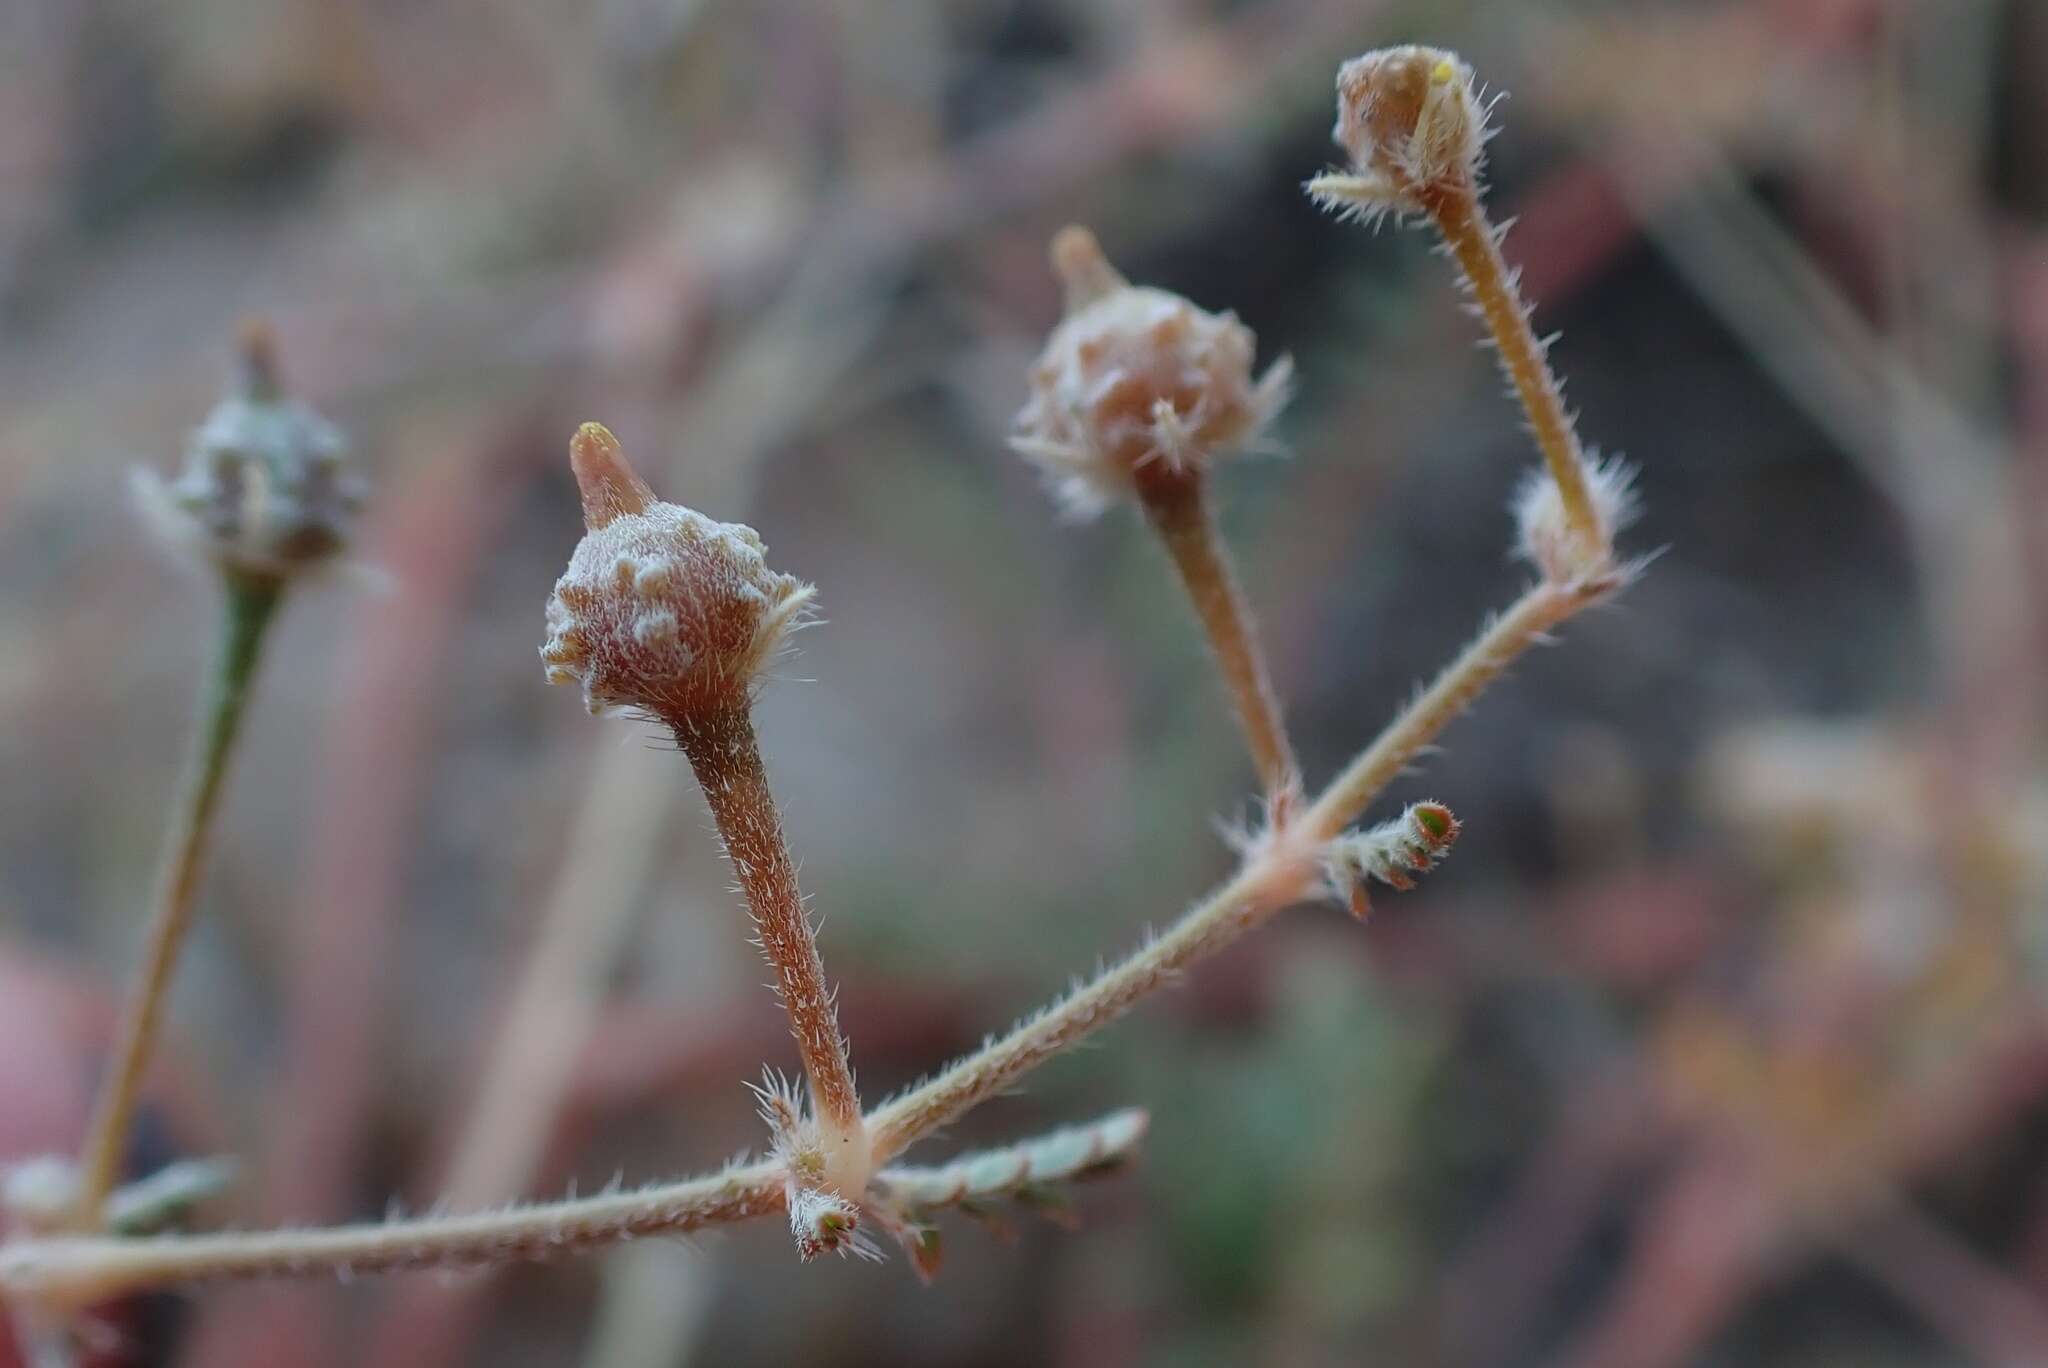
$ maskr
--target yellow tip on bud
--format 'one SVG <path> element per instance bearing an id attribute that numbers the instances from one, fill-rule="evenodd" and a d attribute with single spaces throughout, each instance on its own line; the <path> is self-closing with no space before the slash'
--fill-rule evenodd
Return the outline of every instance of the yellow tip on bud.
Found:
<path id="1" fill-rule="evenodd" d="M 604 425 L 590 421 L 581 426 L 571 441 L 571 465 L 580 490 L 586 524 L 590 530 L 601 529 L 619 516 L 643 513 L 654 500 L 653 491 L 630 466 L 616 437 Z"/>

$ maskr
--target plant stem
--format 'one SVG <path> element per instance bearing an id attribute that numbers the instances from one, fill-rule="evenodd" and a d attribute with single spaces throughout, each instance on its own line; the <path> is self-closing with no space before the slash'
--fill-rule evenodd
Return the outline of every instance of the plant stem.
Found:
<path id="1" fill-rule="evenodd" d="M 18 1242 L 0 1251 L 0 1289 L 47 1307 L 83 1307 L 147 1286 L 216 1280 L 300 1277 L 329 1272 L 344 1275 L 421 1268 L 493 1264 L 569 1252 L 643 1235 L 672 1235 L 782 1210 L 785 1176 L 778 1165 L 758 1163 L 723 1173 L 630 1191 L 473 1213 L 328 1228 L 141 1238 L 65 1237 Z"/>
<path id="2" fill-rule="evenodd" d="M 1545 351 L 1529 323 L 1529 311 L 1500 252 L 1495 229 L 1488 220 L 1476 186 L 1467 179 L 1416 188 L 1417 196 L 1440 232 L 1463 273 L 1497 349 L 1500 364 L 1527 415 L 1533 433 L 1561 497 L 1567 524 L 1576 539 L 1590 551 L 1607 552 L 1608 533 L 1601 528 L 1584 475 L 1582 450 Z"/>
<path id="3" fill-rule="evenodd" d="M 1328 841 L 1353 823 L 1393 778 L 1523 652 L 1555 627 L 1620 586 L 1618 576 L 1561 586 L 1540 582 L 1493 622 L 1354 760 L 1297 821 L 1275 830 L 1249 853 L 1236 875 L 1189 910 L 1178 922 L 1125 959 L 921 1085 L 885 1103 L 868 1119 L 876 1163 L 884 1163 L 927 1134 L 1011 1086 L 1045 1061 L 1077 1044 L 1174 979 L 1181 969 L 1214 953 L 1306 897 L 1319 885 L 1321 858 Z"/>
<path id="4" fill-rule="evenodd" d="M 782 831 L 744 697 L 733 706 L 710 710 L 674 727 L 676 738 L 699 780 L 752 913 L 763 952 L 777 973 L 777 988 L 788 1013 L 809 1082 L 813 1108 L 822 1126 L 827 1175 L 841 1194 L 857 1200 L 870 1174 L 867 1138 L 845 1044 L 837 1025 L 833 1000 Z"/>
<path id="5" fill-rule="evenodd" d="M 671 1236 L 773 1214 L 786 1208 L 788 1174 L 779 1162 L 753 1162 L 714 1174 L 588 1197 L 471 1212 L 316 1229 L 142 1237 L 68 1236 L 16 1240 L 0 1247 L 0 1292 L 41 1314 L 62 1314 L 147 1288 L 212 1281 L 284 1279 L 500 1264 L 582 1251 L 648 1235 Z M 943 1207 L 977 1195 L 977 1183 L 996 1194 L 1020 1184 L 1061 1182 L 1130 1156 L 1144 1136 L 1145 1113 L 1128 1110 L 994 1152 L 968 1156 L 939 1168 L 893 1168 L 884 1175 L 892 1198 Z"/>
<path id="6" fill-rule="evenodd" d="M 1303 817 L 1303 825 L 1313 837 L 1328 841 L 1346 829 L 1422 749 L 1428 745 L 1521 655 L 1552 629 L 1620 587 L 1618 576 L 1562 584 L 1540 581 L 1485 626 L 1478 636 L 1332 781 Z"/>
<path id="7" fill-rule="evenodd" d="M 228 572 L 225 581 L 223 632 L 195 748 L 187 766 L 165 860 L 161 870 L 143 958 L 142 977 L 127 1002 L 118 1030 L 112 1064 L 96 1102 L 81 1152 L 81 1179 L 76 1221 L 80 1229 L 97 1229 L 106 1199 L 118 1182 L 137 1094 L 162 1017 L 173 972 L 191 922 L 212 824 L 267 632 L 283 594 L 282 580 Z"/>
<path id="8" fill-rule="evenodd" d="M 1203 472 L 1189 470 L 1138 482 L 1140 500 L 1149 521 L 1166 548 L 1189 595 L 1231 697 L 1262 786 L 1277 816 L 1286 802 L 1300 792 L 1300 774 L 1251 613 L 1216 527 Z"/>
<path id="9" fill-rule="evenodd" d="M 1150 1126 L 1147 1112 L 1133 1107 L 1012 1146 L 966 1154 L 937 1168 L 894 1168 L 878 1171 L 877 1180 L 904 1210 L 926 1215 L 937 1209 L 1076 1179 L 1119 1164 L 1133 1155 Z"/>

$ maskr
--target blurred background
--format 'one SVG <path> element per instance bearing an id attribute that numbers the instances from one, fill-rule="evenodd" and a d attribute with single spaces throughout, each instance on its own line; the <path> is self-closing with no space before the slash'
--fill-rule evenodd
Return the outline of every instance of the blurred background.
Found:
<path id="1" fill-rule="evenodd" d="M 1337 225 L 1297 189 L 1327 164 L 1337 63 L 1394 40 L 1454 46 L 1501 92 L 1492 197 L 1590 441 L 1637 461 L 1646 512 L 1628 545 L 1664 553 L 1624 600 L 1524 662 L 1387 802 L 1440 797 L 1467 823 L 1454 860 L 1360 926 L 1328 906 L 1296 911 L 944 1137 L 930 1157 L 1135 1104 L 1154 1116 L 1141 1164 L 1079 1193 L 1077 1233 L 1020 1211 L 1008 1239 L 955 1219 L 934 1288 L 893 1260 L 800 1268 L 779 1225 L 484 1276 L 221 1289 L 123 1307 L 98 1347 L 112 1361 L 155 1364 L 2048 1364 L 2048 596 L 2048 11 L 2025 0 L 1764 0 L 1630 4 L 1360 0 L 605 0 L 601 3 L 15 0 L 0 12 L 0 1156 L 74 1149 L 127 973 L 214 623 L 213 587 L 152 544 L 127 503 L 131 466 L 169 468 L 225 383 L 237 319 L 273 319 L 289 386 L 342 424 L 375 488 L 355 556 L 389 578 L 295 594 L 265 668 L 134 1162 L 233 1152 L 246 1168 L 205 1224 L 317 1222 L 694 1171 L 763 1139 L 742 1082 L 794 1058 L 686 766 L 634 723 L 595 723 L 540 675 L 541 604 L 581 530 L 565 440 L 581 419 L 607 421 L 663 494 L 763 531 L 774 566 L 818 582 L 827 619 L 765 698 L 759 721 L 868 1094 L 911 1081 L 1174 913 L 1228 868 L 1214 820 L 1245 813 L 1249 768 L 1176 586 L 1132 518 L 1067 527 L 1002 439 L 1058 300 L 1043 248 L 1060 224 L 1088 222 L 1128 275 L 1236 312 L 1301 372 L 1282 460 L 1233 465 L 1221 496 L 1312 782 L 1326 777 L 1520 585 L 1504 503 L 1534 456 L 1427 234 Z"/>

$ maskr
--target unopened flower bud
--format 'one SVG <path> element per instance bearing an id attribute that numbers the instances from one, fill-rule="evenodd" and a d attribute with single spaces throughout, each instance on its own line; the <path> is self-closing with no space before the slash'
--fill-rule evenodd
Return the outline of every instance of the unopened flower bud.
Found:
<path id="1" fill-rule="evenodd" d="M 136 497 L 147 519 L 174 545 L 191 548 L 233 573 L 278 580 L 329 561 L 346 549 L 351 523 L 365 496 L 362 481 L 345 467 L 346 446 L 337 428 L 305 405 L 282 396 L 278 382 L 274 340 L 266 326 L 251 324 L 242 337 L 238 391 L 219 403 L 191 438 L 184 470 L 170 482 L 148 469 L 137 469 L 132 480 Z"/>
<path id="2" fill-rule="evenodd" d="M 1473 91 L 1471 69 L 1452 52 L 1410 45 L 1379 50 L 1346 62 L 1337 75 L 1338 117 L 1332 136 L 1350 154 L 1357 173 L 1383 182 L 1390 193 L 1405 197 L 1420 189 L 1452 182 L 1469 183 L 1476 178 L 1486 133 L 1484 112 Z"/>
<path id="3" fill-rule="evenodd" d="M 1254 379 L 1255 335 L 1230 313 L 1209 314 L 1178 294 L 1130 285 L 1105 258 L 1092 233 L 1071 226 L 1054 237 L 1052 262 L 1065 287 L 1067 311 L 1029 374 L 1030 397 L 1017 417 L 1011 446 L 1040 467 L 1070 511 L 1086 516 L 1136 492 L 1141 480 L 1200 469 L 1220 457 L 1256 447 L 1286 399 L 1291 368 L 1284 357 Z"/>
<path id="4" fill-rule="evenodd" d="M 628 464 L 614 436 L 601 425 L 589 422 L 572 439 L 571 454 L 588 528 L 547 603 L 548 642 L 540 649 L 550 683 L 580 682 L 591 711 L 636 707 L 673 724 L 745 702 L 750 683 L 773 656 L 815 593 L 809 585 L 766 568 L 761 538 L 747 526 L 718 522 L 682 506 L 659 501 Z"/>

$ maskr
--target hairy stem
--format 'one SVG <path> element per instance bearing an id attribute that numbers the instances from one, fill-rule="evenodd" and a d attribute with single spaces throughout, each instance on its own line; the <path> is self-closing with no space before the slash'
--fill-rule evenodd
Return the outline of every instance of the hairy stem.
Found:
<path id="1" fill-rule="evenodd" d="M 482 1212 L 329 1228 L 142 1238 L 66 1237 L 16 1242 L 0 1250 L 0 1290 L 47 1308 L 84 1307 L 145 1287 L 208 1281 L 306 1277 L 492 1264 L 576 1251 L 641 1235 L 670 1235 L 781 1211 L 784 1204 L 784 1174 L 779 1166 L 762 1163 L 708 1176 L 630 1191 Z"/>
<path id="2" fill-rule="evenodd" d="M 211 827 L 266 635 L 284 591 L 279 580 L 230 573 L 225 576 L 224 627 L 196 745 L 186 771 L 149 924 L 140 980 L 127 1002 L 118 1030 L 113 1060 L 91 1116 L 81 1154 L 81 1183 L 74 1224 L 81 1229 L 97 1229 L 106 1199 L 118 1182 L 137 1094 L 162 1017 L 173 973 L 191 921 Z"/>
<path id="3" fill-rule="evenodd" d="M 446 1201 L 461 1209 L 524 1196 L 607 993 L 607 983 L 636 923 L 632 914 L 661 828 L 682 785 L 669 777 L 668 757 L 652 757 L 636 748 L 618 748 L 598 758 L 573 834 L 511 996 L 447 1170 Z"/>
<path id="4" fill-rule="evenodd" d="M 770 790 L 750 717 L 743 701 L 675 726 L 675 736 L 698 778 L 755 921 L 761 948 L 777 974 L 777 988 L 787 1010 L 809 1082 L 812 1104 L 823 1131 L 827 1177 L 850 1198 L 864 1190 L 870 1171 L 867 1138 L 845 1042 L 838 1028 L 833 1001 Z"/>
<path id="5" fill-rule="evenodd" d="M 1237 875 L 1186 912 L 1176 924 L 1122 961 L 916 1088 L 882 1105 L 869 1119 L 876 1162 L 884 1162 L 934 1130 L 1008 1088 L 1050 1058 L 1071 1048 L 1168 983 L 1181 969 L 1219 950 L 1306 896 L 1317 886 L 1325 844 L 1356 820 L 1393 778 L 1521 654 L 1549 630 L 1619 587 L 1613 577 L 1566 586 L 1539 583 L 1494 621 L 1348 766 L 1297 822 L 1271 832 L 1251 850 Z"/>
<path id="6" fill-rule="evenodd" d="M 1607 552 L 1607 533 L 1601 527 L 1584 474 L 1582 450 L 1542 343 L 1535 335 L 1513 273 L 1507 268 L 1475 185 L 1466 180 L 1418 188 L 1417 195 L 1461 268 L 1497 350 L 1499 362 L 1525 411 L 1550 474 L 1559 489 L 1567 524 L 1575 539 L 1590 551 Z"/>
<path id="7" fill-rule="evenodd" d="M 934 1078 L 881 1106 L 869 1120 L 877 1163 L 888 1160 L 923 1137 L 1009 1087 L 1050 1058 L 1069 1049 L 1168 983 L 1181 968 L 1218 950 L 1306 896 L 1316 876 L 1316 863 L 1303 843 L 1283 832 L 1262 857 L 1248 861 L 1237 875 L 1186 913 L 1174 926 L 1120 962 Z"/>
<path id="8" fill-rule="evenodd" d="M 1277 808 L 1300 791 L 1299 769 L 1249 608 L 1215 524 L 1204 475 L 1196 469 L 1167 478 L 1139 481 L 1140 500 L 1150 522 L 1168 551 L 1202 625 L 1234 705 L 1264 792 Z"/>
<path id="9" fill-rule="evenodd" d="M 1619 587 L 1619 577 L 1605 577 L 1561 585 L 1547 581 L 1536 583 L 1495 619 L 1330 783 L 1305 814 L 1302 823 L 1313 837 L 1328 840 L 1349 826 L 1393 779 L 1530 646 L 1543 639 L 1546 633 Z"/>
<path id="10" fill-rule="evenodd" d="M 1141 1109 L 1125 1109 L 1088 1123 L 998 1149 L 974 1152 L 935 1168 L 887 1168 L 876 1173 L 877 1180 L 904 1210 L 926 1215 L 939 1208 L 1020 1193 L 1036 1187 L 1075 1180 L 1114 1167 L 1131 1158 L 1149 1128 L 1149 1115 Z"/>

